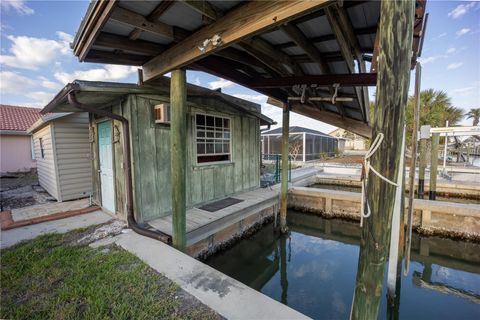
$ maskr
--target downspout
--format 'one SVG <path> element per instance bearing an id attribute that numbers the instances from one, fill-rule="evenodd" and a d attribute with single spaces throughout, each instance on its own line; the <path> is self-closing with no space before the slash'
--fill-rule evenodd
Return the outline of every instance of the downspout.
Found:
<path id="1" fill-rule="evenodd" d="M 78 102 L 75 95 L 75 91 L 68 92 L 68 100 L 71 105 L 81 110 L 122 122 L 123 147 L 124 153 L 123 161 L 124 169 L 124 177 L 126 189 L 127 220 L 128 226 L 138 234 L 158 240 L 170 244 L 172 243 L 171 236 L 160 231 L 156 230 L 155 231 L 147 229 L 141 226 L 136 222 L 133 209 L 133 191 L 131 165 L 130 137 L 129 130 L 129 121 L 124 117 L 105 110 L 95 108 L 89 105 Z"/>

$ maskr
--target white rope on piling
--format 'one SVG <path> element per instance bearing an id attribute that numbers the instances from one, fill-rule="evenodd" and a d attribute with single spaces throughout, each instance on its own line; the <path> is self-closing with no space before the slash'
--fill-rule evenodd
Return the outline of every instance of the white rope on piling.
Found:
<path id="1" fill-rule="evenodd" d="M 371 212 L 365 192 L 368 180 L 368 175 L 371 169 L 373 173 L 386 182 L 396 187 L 398 186 L 398 184 L 390 180 L 381 174 L 376 170 L 370 166 L 370 159 L 380 146 L 384 138 L 384 133 L 379 133 L 371 145 L 369 149 L 365 155 L 363 163 L 362 174 L 361 202 L 360 225 L 363 228 L 363 219 L 371 216 Z M 366 209 L 367 209 L 365 214 L 365 202 L 366 204 Z"/>

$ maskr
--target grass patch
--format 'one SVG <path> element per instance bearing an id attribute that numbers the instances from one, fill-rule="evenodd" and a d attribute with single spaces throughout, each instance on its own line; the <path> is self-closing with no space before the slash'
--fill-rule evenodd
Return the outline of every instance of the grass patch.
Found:
<path id="1" fill-rule="evenodd" d="M 181 289 L 171 281 L 155 271 L 135 256 L 115 245 L 104 248 L 94 249 L 88 246 L 70 245 L 71 239 L 81 231 L 74 231 L 63 235 L 55 234 L 42 236 L 1 251 L 1 299 L 0 318 L 15 319 L 43 319 L 47 318 L 60 319 L 103 319 L 107 318 L 124 319 L 217 319 L 218 315 Z"/>

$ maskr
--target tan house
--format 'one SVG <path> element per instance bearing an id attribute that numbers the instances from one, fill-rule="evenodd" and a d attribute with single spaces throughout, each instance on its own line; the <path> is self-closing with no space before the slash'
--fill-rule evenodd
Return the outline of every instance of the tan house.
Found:
<path id="1" fill-rule="evenodd" d="M 27 172 L 36 167 L 35 155 L 32 151 L 32 145 L 31 134 L 27 132 L 27 129 L 40 118 L 40 109 L 18 106 L 4 105 L 0 105 L 0 174 L 23 172 Z"/>
<path id="2" fill-rule="evenodd" d="M 29 128 L 28 132 L 32 134 L 35 157 L 37 161 L 37 170 L 39 183 L 48 193 L 59 201 L 71 200 L 90 196 L 92 192 L 92 175 L 91 156 L 89 136 L 89 119 L 87 113 L 59 113 L 45 115 Z"/>
<path id="3" fill-rule="evenodd" d="M 329 135 L 336 137 L 344 141 L 338 145 L 340 151 L 349 150 L 367 150 L 367 139 L 363 137 L 353 133 L 341 128 L 335 130 L 330 132 Z"/>

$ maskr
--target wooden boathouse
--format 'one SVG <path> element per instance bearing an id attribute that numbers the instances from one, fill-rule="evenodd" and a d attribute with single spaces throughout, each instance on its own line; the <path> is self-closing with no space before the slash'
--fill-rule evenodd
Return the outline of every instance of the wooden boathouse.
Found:
<path id="1" fill-rule="evenodd" d="M 152 85 L 166 73 L 171 72 L 170 95 L 171 115 L 170 134 L 171 208 L 172 214 L 170 223 L 173 245 L 180 250 L 186 250 L 188 223 L 194 216 L 187 212 L 189 201 L 186 190 L 189 183 L 188 115 L 186 69 L 203 71 L 224 78 L 268 96 L 269 102 L 283 109 L 283 137 L 288 137 L 289 115 L 291 111 L 343 128 L 365 137 L 377 140 L 378 147 L 369 159 L 370 167 L 376 170 L 367 172 L 366 200 L 370 205 L 370 213 L 363 226 L 357 281 L 351 318 L 377 318 L 397 189 L 392 181 L 397 181 L 403 169 L 401 158 L 403 144 L 405 111 L 411 70 L 420 56 L 425 19 L 425 0 L 367 1 L 299 0 L 281 1 L 136 1 L 112 0 L 92 2 L 74 40 L 73 48 L 75 55 L 85 62 L 121 64 L 141 67 L 139 74 L 139 85 Z M 282 231 L 286 233 L 288 138 L 282 142 L 282 175 L 280 221 Z M 132 124 L 124 118 L 97 110 L 85 102 L 80 104 L 72 91 L 68 97 L 69 102 L 85 111 L 111 117 L 122 122 L 122 128 L 127 131 Z M 125 185 L 131 184 L 131 163 L 129 145 L 124 143 L 124 163 Z M 369 116 L 368 86 L 376 86 L 374 119 Z M 137 232 L 161 239 L 155 232 L 139 229 L 134 220 L 128 222 Z M 135 179 L 150 181 L 149 173 L 134 172 Z M 127 212 L 133 212 L 132 196 L 126 191 Z M 143 161 L 151 159 L 153 153 L 146 153 Z"/>

